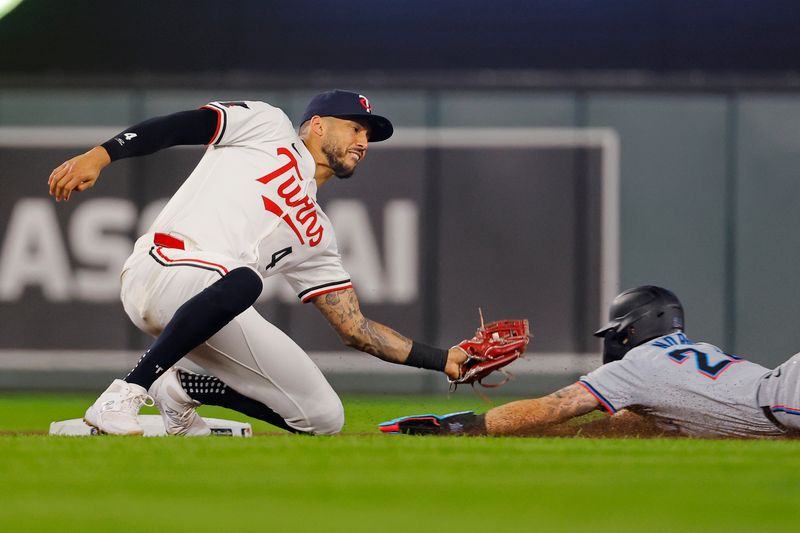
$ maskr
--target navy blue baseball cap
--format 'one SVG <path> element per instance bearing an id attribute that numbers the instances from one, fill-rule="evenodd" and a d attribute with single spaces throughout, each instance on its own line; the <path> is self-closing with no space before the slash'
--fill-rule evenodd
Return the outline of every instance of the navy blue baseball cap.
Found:
<path id="1" fill-rule="evenodd" d="M 377 142 L 388 139 L 393 133 L 393 127 L 390 121 L 386 118 L 372 113 L 372 107 L 368 99 L 363 95 L 352 92 L 335 89 L 318 94 L 313 97 L 306 108 L 301 121 L 301 125 L 316 115 L 343 118 L 350 118 L 366 120 L 370 127 L 369 142 Z"/>

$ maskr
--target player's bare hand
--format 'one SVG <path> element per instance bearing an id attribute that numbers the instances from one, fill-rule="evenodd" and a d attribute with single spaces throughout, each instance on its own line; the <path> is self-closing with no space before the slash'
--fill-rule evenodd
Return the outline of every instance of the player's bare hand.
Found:
<path id="1" fill-rule="evenodd" d="M 103 147 L 98 146 L 85 153 L 68 160 L 54 169 L 48 179 L 49 193 L 57 201 L 68 200 L 74 191 L 82 192 L 94 186 L 102 169 L 112 161 Z"/>
<path id="2" fill-rule="evenodd" d="M 448 359 L 444 371 L 447 376 L 452 379 L 456 379 L 460 377 L 461 365 L 467 360 L 467 354 L 461 349 L 457 347 L 452 347 L 448 352 Z"/>

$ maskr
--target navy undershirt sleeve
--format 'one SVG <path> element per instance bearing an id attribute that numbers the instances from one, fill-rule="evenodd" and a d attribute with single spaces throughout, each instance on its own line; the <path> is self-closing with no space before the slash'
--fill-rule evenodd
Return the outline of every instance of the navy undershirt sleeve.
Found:
<path id="1" fill-rule="evenodd" d="M 204 108 L 194 110 L 184 111 L 150 119 L 128 128 L 111 139 L 102 144 L 108 153 L 112 161 L 125 158 L 147 155 L 172 146 L 181 145 L 201 145 L 209 143 L 217 128 L 218 114 L 212 110 Z"/>

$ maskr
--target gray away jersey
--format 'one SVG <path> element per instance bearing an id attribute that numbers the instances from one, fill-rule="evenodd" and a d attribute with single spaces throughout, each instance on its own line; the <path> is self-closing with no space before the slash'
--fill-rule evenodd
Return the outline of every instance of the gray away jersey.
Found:
<path id="1" fill-rule="evenodd" d="M 579 383 L 594 396 L 611 415 L 624 407 L 636 413 L 655 417 L 660 427 L 691 436 L 777 436 L 783 433 L 765 417 L 757 399 L 759 384 L 770 369 L 725 353 L 717 347 L 707 343 L 695 343 L 679 332 L 654 339 L 629 351 L 622 360 L 609 363 L 581 378 Z"/>

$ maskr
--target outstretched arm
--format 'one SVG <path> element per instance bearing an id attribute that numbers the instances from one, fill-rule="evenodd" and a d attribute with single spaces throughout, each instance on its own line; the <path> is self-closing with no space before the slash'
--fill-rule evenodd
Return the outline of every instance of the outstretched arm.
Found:
<path id="1" fill-rule="evenodd" d="M 356 294 L 353 289 L 346 289 L 318 296 L 312 301 L 328 321 L 346 345 L 368 353 L 386 361 L 399 364 L 405 364 L 412 349 L 413 341 L 390 328 L 367 318 L 362 314 Z M 447 353 L 446 362 L 442 371 L 451 378 L 458 378 L 460 366 L 466 358 L 465 352 L 457 348 L 451 348 Z"/>
<path id="2" fill-rule="evenodd" d="M 100 145 L 63 163 L 54 169 L 48 180 L 49 192 L 57 201 L 68 200 L 74 191 L 81 192 L 93 187 L 103 169 L 113 161 L 125 158 L 146 155 L 171 146 L 182 145 L 200 145 L 208 143 L 213 137 L 217 127 L 218 115 L 210 109 L 203 108 L 150 119 L 127 129 Z"/>
<path id="3" fill-rule="evenodd" d="M 441 416 L 429 414 L 400 417 L 380 424 L 381 431 L 385 433 L 402 433 L 420 435 L 482 435 L 505 436 L 574 436 L 581 433 L 576 425 L 558 425 L 563 422 L 585 414 L 599 407 L 599 403 L 591 394 L 576 383 L 547 396 L 535 399 L 511 402 L 492 409 L 483 414 L 477 415 L 471 411 L 455 413 Z"/>
<path id="4" fill-rule="evenodd" d="M 535 434 L 544 429 L 585 414 L 597 409 L 600 405 L 596 398 L 581 386 L 575 383 L 546 396 L 535 399 L 515 401 L 489 410 L 485 415 L 486 432 L 490 435 L 512 435 Z"/>
<path id="5" fill-rule="evenodd" d="M 540 426 L 518 434 L 526 436 L 559 437 L 619 438 L 627 438 L 634 437 L 639 438 L 676 436 L 677 433 L 659 426 L 653 417 L 637 414 L 626 410 L 622 410 L 612 415 L 603 417 L 580 423 L 572 423 L 568 420 L 561 424 L 550 426 Z"/>

